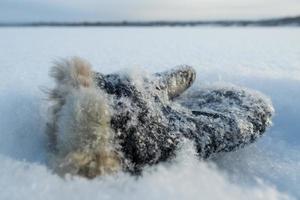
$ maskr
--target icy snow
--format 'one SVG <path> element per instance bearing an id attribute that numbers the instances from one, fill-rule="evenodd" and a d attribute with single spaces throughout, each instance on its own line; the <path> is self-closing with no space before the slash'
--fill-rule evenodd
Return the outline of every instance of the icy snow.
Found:
<path id="1" fill-rule="evenodd" d="M 299 121 L 300 115 L 300 28 L 219 28 L 207 27 L 205 28 L 4 28 L 0 29 L 0 192 L 0 199 L 175 199 L 300 199 L 300 125 Z M 125 68 L 132 69 L 140 67 L 150 72 L 163 71 L 179 64 L 187 64 L 195 67 L 198 75 L 195 86 L 218 84 L 237 84 L 262 91 L 272 99 L 276 112 L 273 126 L 259 142 L 236 152 L 220 155 L 210 162 L 201 162 L 191 155 L 193 151 L 188 145 L 173 162 L 161 164 L 146 170 L 143 176 L 137 178 L 123 173 L 110 177 L 102 177 L 91 180 L 75 177 L 61 178 L 51 172 L 47 166 L 46 161 L 44 126 L 47 105 L 41 88 L 53 87 L 53 82 L 47 75 L 53 59 L 75 55 L 89 59 L 96 70 L 106 73 L 117 71 Z"/>

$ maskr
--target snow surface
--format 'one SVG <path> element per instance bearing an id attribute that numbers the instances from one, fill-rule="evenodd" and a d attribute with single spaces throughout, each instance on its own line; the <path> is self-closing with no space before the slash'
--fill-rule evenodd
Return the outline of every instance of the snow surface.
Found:
<path id="1" fill-rule="evenodd" d="M 162 199 L 300 199 L 300 122 L 300 48 L 300 28 L 220 28 L 206 27 L 204 28 L 4 28 L 0 29 L 0 192 L 0 199 Z M 170 163 L 165 163 L 147 169 L 141 178 L 121 173 L 111 177 L 102 177 L 92 180 L 76 177 L 61 178 L 51 172 L 46 163 L 45 137 L 44 132 L 47 104 L 42 89 L 46 87 L 51 88 L 54 84 L 47 74 L 52 60 L 61 57 L 75 56 L 80 56 L 89 60 L 96 70 L 106 73 L 117 71 L 126 68 L 131 70 L 140 67 L 150 72 L 162 71 L 180 64 L 187 64 L 195 67 L 198 75 L 195 86 L 232 83 L 259 90 L 271 97 L 276 111 L 273 127 L 257 143 L 239 151 L 221 155 L 209 162 L 197 161 L 189 144 L 180 152 L 180 156 Z"/>

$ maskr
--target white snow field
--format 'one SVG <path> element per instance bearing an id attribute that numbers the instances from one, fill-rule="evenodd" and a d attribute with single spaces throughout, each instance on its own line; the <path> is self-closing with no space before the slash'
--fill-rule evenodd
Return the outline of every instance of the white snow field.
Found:
<path id="1" fill-rule="evenodd" d="M 202 28 L 0 28 L 0 35 L 0 200 L 26 199 L 30 200 L 41 199 L 132 199 L 231 199 L 300 199 L 300 43 L 300 28 L 226 28 L 204 27 Z M 46 87 L 51 88 L 54 84 L 47 74 L 54 58 L 80 56 L 90 61 L 96 70 L 106 73 L 114 72 L 125 68 L 131 70 L 141 68 L 150 72 L 162 71 L 180 64 L 194 65 L 198 73 L 196 85 L 227 84 L 235 84 L 262 91 L 272 99 L 276 111 L 273 127 L 256 143 L 238 151 L 221 155 L 209 162 L 199 161 L 193 154 L 192 144 L 187 144 L 174 161 L 148 168 L 140 178 L 121 173 L 110 177 L 100 177 L 92 180 L 76 177 L 60 178 L 47 167 L 44 130 L 47 104 L 41 88 Z"/>

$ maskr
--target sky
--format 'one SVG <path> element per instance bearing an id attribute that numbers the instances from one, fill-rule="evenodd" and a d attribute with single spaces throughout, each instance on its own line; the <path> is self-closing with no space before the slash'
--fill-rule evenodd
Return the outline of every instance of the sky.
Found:
<path id="1" fill-rule="evenodd" d="M 0 22 L 21 22 L 44 21 L 96 21 L 145 20 L 197 20 L 230 19 L 256 19 L 300 15 L 300 0 L 0 0 Z"/>

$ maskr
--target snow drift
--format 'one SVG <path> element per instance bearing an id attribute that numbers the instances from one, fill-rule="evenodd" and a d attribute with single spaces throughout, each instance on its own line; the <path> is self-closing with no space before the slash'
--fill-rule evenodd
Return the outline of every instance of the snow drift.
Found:
<path id="1" fill-rule="evenodd" d="M 8 28 L 0 30 L 0 78 L 0 161 L 0 199 L 7 199 L 85 199 L 90 197 L 108 199 L 180 199 L 184 198 L 191 199 L 295 199 L 299 198 L 300 162 L 299 132 L 300 94 L 300 65 L 299 56 L 300 52 L 299 29 L 291 28 L 164 28 L 151 29 L 127 28 L 122 29 L 80 28 L 53 29 L 49 28 Z M 186 151 L 194 151 L 187 147 L 175 161 L 150 168 L 139 179 L 122 173 L 115 176 L 98 178 L 90 181 L 78 177 L 62 179 L 50 171 L 46 161 L 46 141 L 44 133 L 46 121 L 47 104 L 40 86 L 52 87 L 52 83 L 47 74 L 52 59 L 58 57 L 79 55 L 91 61 L 96 68 L 108 73 L 127 67 L 142 66 L 151 72 L 160 71 L 184 62 L 196 67 L 198 75 L 197 85 L 210 85 L 214 82 L 221 84 L 228 82 L 260 90 L 272 98 L 276 112 L 274 125 L 258 143 L 239 151 L 222 155 L 216 158 L 210 163 L 199 162 L 194 156 L 186 157 Z"/>

